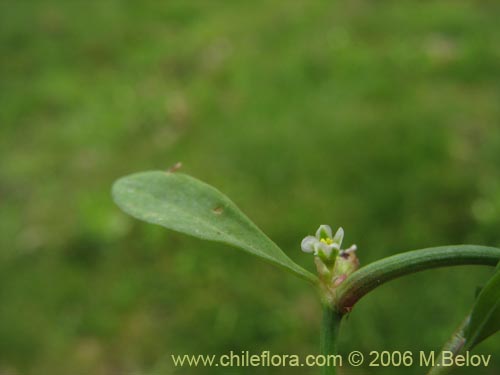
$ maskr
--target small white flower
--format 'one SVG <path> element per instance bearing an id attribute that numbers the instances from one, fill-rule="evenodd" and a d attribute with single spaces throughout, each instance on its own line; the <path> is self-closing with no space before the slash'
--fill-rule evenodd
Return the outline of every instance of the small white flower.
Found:
<path id="1" fill-rule="evenodd" d="M 333 253 L 335 253 L 335 257 L 341 250 L 340 249 L 344 234 L 343 228 L 339 228 L 334 236 L 332 236 L 332 228 L 328 225 L 321 225 L 316 232 L 315 236 L 308 236 L 304 238 L 301 244 L 302 251 L 309 253 L 312 253 L 317 256 L 322 256 L 330 259 Z M 348 251 L 353 251 L 351 247 Z"/>
<path id="2" fill-rule="evenodd" d="M 345 257 L 357 250 L 357 246 L 353 245 L 346 249 L 341 249 L 344 233 L 343 227 L 340 227 L 333 237 L 331 227 L 328 225 L 321 225 L 316 232 L 315 236 L 308 236 L 303 239 L 301 245 L 302 251 L 309 253 L 313 253 L 315 256 L 319 256 L 323 258 L 332 259 L 332 254 L 335 256 L 339 255 Z"/>

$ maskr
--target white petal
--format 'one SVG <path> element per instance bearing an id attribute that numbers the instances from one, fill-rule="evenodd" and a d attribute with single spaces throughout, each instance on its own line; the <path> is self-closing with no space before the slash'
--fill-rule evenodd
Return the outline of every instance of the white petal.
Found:
<path id="1" fill-rule="evenodd" d="M 320 226 L 316 232 L 316 237 L 317 239 L 326 238 L 332 238 L 332 230 L 330 226 L 328 225 L 320 225 Z"/>
<path id="2" fill-rule="evenodd" d="M 351 253 L 355 252 L 357 250 L 357 246 L 354 244 L 352 245 L 347 250 L 346 248 L 343 252 L 348 254 Z"/>
<path id="3" fill-rule="evenodd" d="M 336 244 L 340 249 L 343 239 L 344 235 L 344 231 L 342 227 L 340 227 L 337 231 L 333 239 L 333 243 Z"/>
<path id="4" fill-rule="evenodd" d="M 311 253 L 315 251 L 315 245 L 318 241 L 319 242 L 316 237 L 312 236 L 308 236 L 304 238 L 301 243 L 301 250 L 307 253 Z"/>

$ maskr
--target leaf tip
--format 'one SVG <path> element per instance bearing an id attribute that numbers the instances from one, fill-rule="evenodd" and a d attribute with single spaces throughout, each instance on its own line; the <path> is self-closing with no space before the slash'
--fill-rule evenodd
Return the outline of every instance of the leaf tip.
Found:
<path id="1" fill-rule="evenodd" d="M 182 162 L 177 162 L 166 170 L 167 173 L 174 173 L 178 171 L 178 170 L 182 168 Z"/>

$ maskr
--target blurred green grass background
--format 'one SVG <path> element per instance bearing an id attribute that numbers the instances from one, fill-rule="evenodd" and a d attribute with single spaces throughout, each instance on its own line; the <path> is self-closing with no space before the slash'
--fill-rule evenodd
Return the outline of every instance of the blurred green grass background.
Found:
<path id="1" fill-rule="evenodd" d="M 170 353 L 223 353 L 240 351 L 307 354 L 317 352 L 320 307 L 310 287 L 279 270 L 225 246 L 203 242 L 133 220 L 120 212 L 110 199 L 110 186 L 117 177 L 137 171 L 166 168 L 181 160 L 185 171 L 217 187 L 227 195 L 297 262 L 313 271 L 312 259 L 300 251 L 300 240 L 323 223 L 346 228 L 346 244 L 357 243 L 362 264 L 402 251 L 445 244 L 470 243 L 500 246 L 500 34 L 498 1 L 443 1 L 253 1 L 24 1 L 2 0 L 0 8 L 0 375 L 81 375 L 240 374 L 316 374 L 318 369 L 291 368 L 173 369 Z M 343 354 L 353 350 L 437 350 L 470 309 L 475 289 L 492 274 L 488 268 L 463 267 L 421 273 L 387 284 L 360 301 L 346 322 L 340 345 Z M 496 354 L 489 369 L 457 369 L 456 374 L 498 374 L 500 343 L 498 335 L 476 348 L 479 353 Z M 345 374 L 423 374 L 423 368 L 395 369 L 365 367 Z"/>

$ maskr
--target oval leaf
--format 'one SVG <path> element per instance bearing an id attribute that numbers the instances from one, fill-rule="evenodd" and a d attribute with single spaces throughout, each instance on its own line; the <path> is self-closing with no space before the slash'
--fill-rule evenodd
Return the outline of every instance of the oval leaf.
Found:
<path id="1" fill-rule="evenodd" d="M 112 193 L 114 200 L 121 209 L 135 218 L 203 239 L 225 243 L 241 249 L 283 268 L 312 283 L 316 283 L 316 277 L 295 263 L 246 216 L 239 209 L 230 199 L 213 187 L 199 180 L 184 174 L 158 171 L 152 171 L 134 174 L 120 179 L 113 185 Z"/>
<path id="2" fill-rule="evenodd" d="M 493 276 L 479 294 L 472 311 L 469 325 L 465 333 L 466 343 L 466 348 L 471 349 L 488 337 L 500 330 L 500 263 Z"/>

